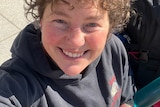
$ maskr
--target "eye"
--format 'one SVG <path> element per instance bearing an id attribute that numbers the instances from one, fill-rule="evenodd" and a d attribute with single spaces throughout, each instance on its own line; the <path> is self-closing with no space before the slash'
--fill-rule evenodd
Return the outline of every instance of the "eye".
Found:
<path id="1" fill-rule="evenodd" d="M 60 19 L 57 19 L 53 21 L 60 24 L 66 24 L 66 22 L 65 21 Z"/>
<path id="2" fill-rule="evenodd" d="M 97 23 L 89 23 L 87 24 L 83 27 L 84 31 L 89 32 L 93 32 L 99 29 L 100 27 L 101 26 Z"/>
<path id="3" fill-rule="evenodd" d="M 66 21 L 59 19 L 55 19 L 57 20 L 53 20 L 53 26 L 59 29 L 65 30 L 66 29 L 67 29 L 69 25 L 68 24 Z"/>
<path id="4" fill-rule="evenodd" d="M 99 25 L 96 23 L 90 23 L 85 26 L 87 27 L 97 27 Z"/>

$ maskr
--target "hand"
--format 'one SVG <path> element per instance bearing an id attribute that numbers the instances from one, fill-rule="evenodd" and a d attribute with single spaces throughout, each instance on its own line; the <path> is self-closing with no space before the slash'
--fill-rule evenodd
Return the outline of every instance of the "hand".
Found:
<path id="1" fill-rule="evenodd" d="M 132 106 L 127 104 L 123 104 L 119 107 L 132 107 Z"/>

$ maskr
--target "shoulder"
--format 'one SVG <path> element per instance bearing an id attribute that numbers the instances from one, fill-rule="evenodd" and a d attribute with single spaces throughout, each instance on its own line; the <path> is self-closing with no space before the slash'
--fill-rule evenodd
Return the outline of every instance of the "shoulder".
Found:
<path id="1" fill-rule="evenodd" d="M 21 87 L 19 87 L 21 83 L 22 87 L 26 81 L 25 74 L 29 75 L 27 76 L 31 75 L 31 72 L 28 71 L 32 69 L 30 69 L 27 66 L 21 59 L 17 57 L 14 57 L 5 62 L 0 66 L 0 90 L 5 89 L 7 90 L 5 91 L 10 90 L 10 91 L 13 90 L 17 90 Z"/>
<path id="2" fill-rule="evenodd" d="M 112 67 L 110 68 L 117 68 L 118 72 L 120 70 L 122 70 L 126 69 L 127 72 L 128 66 L 128 57 L 127 52 L 123 44 L 120 39 L 116 36 L 112 34 L 111 35 L 108 41 L 107 42 L 103 52 L 102 53 L 102 59 L 104 59 L 103 61 L 109 65 Z M 105 66 L 107 66 L 106 64 Z M 122 72 L 124 72 L 123 70 Z"/>
<path id="3" fill-rule="evenodd" d="M 126 52 L 126 50 L 122 42 L 116 35 L 112 34 L 110 34 L 110 36 L 107 42 L 105 47 L 105 51 L 108 51 L 113 53 L 111 54 L 115 53 L 120 54 L 120 53 L 126 55 L 127 55 Z"/>
<path id="4" fill-rule="evenodd" d="M 9 98 L 15 94 L 18 95 L 23 94 L 23 95 L 25 94 L 21 92 L 24 92 L 20 90 L 22 90 L 22 87 L 20 87 L 20 84 L 23 84 L 24 86 L 25 83 L 22 78 L 24 78 L 23 76 L 18 73 L 14 72 L 15 71 L 10 68 L 6 68 L 4 67 L 8 65 L 4 65 L 8 63 L 5 63 L 1 66 L 0 71 L 0 96 L 3 96 L 5 98 Z M 22 93 L 19 93 L 20 92 Z"/>
<path id="5" fill-rule="evenodd" d="M 34 71 L 33 70 L 28 68 L 26 64 L 25 64 L 19 59 L 13 59 L 4 63 L 0 68 L 0 93 L 1 99 L 0 97 L 0 102 L 5 104 L 8 105 L 12 103 L 17 104 L 27 105 L 33 101 L 36 94 L 38 98 L 43 92 L 41 86 L 37 78 L 35 77 L 37 76 L 30 71 Z M 39 90 L 39 94 L 37 95 L 37 90 Z M 24 97 L 25 95 L 25 99 Z M 20 66 L 17 66 L 18 65 Z"/>

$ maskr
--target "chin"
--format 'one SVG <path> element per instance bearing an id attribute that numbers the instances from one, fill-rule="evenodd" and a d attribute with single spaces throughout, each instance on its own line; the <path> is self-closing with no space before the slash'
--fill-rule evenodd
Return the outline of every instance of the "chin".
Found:
<path id="1" fill-rule="evenodd" d="M 66 75 L 74 77 L 72 76 L 76 76 L 80 74 L 82 72 L 64 72 Z"/>
<path id="2" fill-rule="evenodd" d="M 77 68 L 73 67 L 67 70 L 63 70 L 64 73 L 69 76 L 76 76 L 80 74 L 84 69 L 80 68 L 79 69 L 76 67 Z"/>

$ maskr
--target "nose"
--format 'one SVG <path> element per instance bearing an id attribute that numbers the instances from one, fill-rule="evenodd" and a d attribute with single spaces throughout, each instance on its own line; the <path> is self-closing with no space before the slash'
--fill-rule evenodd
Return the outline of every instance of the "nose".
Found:
<path id="1" fill-rule="evenodd" d="M 85 33 L 79 28 L 74 28 L 76 29 L 71 29 L 67 35 L 66 39 L 68 44 L 72 47 L 79 47 L 84 45 L 85 43 Z"/>

